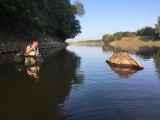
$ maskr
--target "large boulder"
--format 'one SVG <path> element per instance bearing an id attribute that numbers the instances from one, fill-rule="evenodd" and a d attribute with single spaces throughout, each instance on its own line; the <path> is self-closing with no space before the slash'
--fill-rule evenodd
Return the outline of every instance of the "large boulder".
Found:
<path id="1" fill-rule="evenodd" d="M 113 54 L 110 59 L 105 62 L 110 63 L 108 64 L 115 67 L 130 68 L 142 70 L 143 68 L 141 64 L 139 63 L 127 53 L 125 52 L 118 52 L 120 53 Z"/>

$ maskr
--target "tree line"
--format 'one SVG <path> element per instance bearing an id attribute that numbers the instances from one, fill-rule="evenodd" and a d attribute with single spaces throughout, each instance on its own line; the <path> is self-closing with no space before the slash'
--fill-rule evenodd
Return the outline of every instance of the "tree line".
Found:
<path id="1" fill-rule="evenodd" d="M 60 38 L 64 41 L 68 38 L 73 38 L 80 33 L 81 33 L 81 28 L 79 20 L 77 20 L 76 16 L 83 16 L 85 13 L 83 5 L 80 1 L 77 0 L 74 4 L 70 4 L 70 0 L 0 0 L 0 22 L 1 28 L 0 32 L 11 31 L 15 32 L 19 34 L 24 34 L 25 36 L 29 36 L 34 35 L 32 36 L 43 34 L 41 33 L 46 33 L 52 35 L 58 36 Z"/>
<path id="2" fill-rule="evenodd" d="M 109 43 L 116 40 L 120 40 L 125 37 L 129 37 L 140 36 L 140 37 L 144 36 L 152 38 L 155 40 L 160 38 L 160 16 L 159 16 L 157 21 L 159 22 L 156 24 L 155 23 L 155 28 L 154 28 L 147 26 L 143 28 L 139 29 L 135 32 L 128 32 L 130 31 L 122 32 L 117 32 L 113 34 L 107 34 L 103 35 L 102 39 L 105 43 Z"/>

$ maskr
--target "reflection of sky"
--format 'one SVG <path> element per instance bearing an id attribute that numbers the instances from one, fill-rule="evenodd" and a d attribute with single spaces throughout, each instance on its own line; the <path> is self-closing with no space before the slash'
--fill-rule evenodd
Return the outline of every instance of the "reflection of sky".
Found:
<path id="1" fill-rule="evenodd" d="M 80 47 L 81 49 L 80 51 L 79 47 L 76 46 L 71 46 L 67 48 L 70 50 L 75 51 L 75 52 L 78 56 L 82 57 L 81 60 L 81 69 L 86 75 L 87 73 L 86 77 L 90 77 L 93 78 L 93 76 L 91 76 L 92 74 L 96 75 L 97 74 L 98 76 L 102 74 L 105 74 L 106 70 L 106 66 L 107 68 L 108 66 L 105 61 L 107 60 L 105 59 L 108 59 L 110 55 L 108 54 L 98 54 L 103 52 L 102 51 L 101 47 L 88 47 L 82 46 Z"/>
<path id="2" fill-rule="evenodd" d="M 68 49 L 75 52 L 78 56 L 82 57 L 81 62 L 81 66 L 80 70 L 84 72 L 84 74 L 88 74 L 84 77 L 88 77 L 93 78 L 92 74 L 98 76 L 106 76 L 99 79 L 103 79 L 113 76 L 107 76 L 109 75 L 105 72 L 108 72 L 115 75 L 113 72 L 114 71 L 110 71 L 110 67 L 108 65 L 105 61 L 110 58 L 113 54 L 112 52 L 103 52 L 101 47 L 97 46 L 69 46 Z M 158 74 L 154 71 L 156 71 L 155 64 L 152 58 L 150 59 L 145 59 L 140 57 L 135 54 L 131 54 L 131 56 L 141 64 L 144 68 L 144 70 L 143 71 L 139 71 L 142 75 L 147 76 L 148 78 L 152 78 Z M 152 74 L 153 74 L 153 76 L 149 75 Z M 150 74 L 146 74 L 146 72 L 148 73 Z M 135 75 L 138 74 L 137 72 Z"/>
<path id="3" fill-rule="evenodd" d="M 81 57 L 81 64 L 80 71 L 83 71 L 84 77 L 84 81 L 82 85 L 78 86 L 78 88 L 72 88 L 68 99 L 63 103 L 65 113 L 63 113 L 67 116 L 71 116 L 72 119 L 81 119 L 85 118 L 90 119 L 111 119 L 117 117 L 116 120 L 123 119 L 130 120 L 134 120 L 130 118 L 134 118 L 137 119 L 141 118 L 141 120 L 151 119 L 154 117 L 160 118 L 159 116 L 160 112 L 160 101 L 159 103 L 160 96 L 159 91 L 160 93 L 160 82 L 158 77 L 153 59 L 144 59 L 133 54 L 131 56 L 144 66 L 144 70 L 139 71 L 128 78 L 121 78 L 115 73 L 111 69 L 105 61 L 113 54 L 111 52 L 107 53 L 103 52 L 101 47 L 96 47 L 74 46 L 70 46 L 66 49 L 76 52 L 75 53 Z"/>

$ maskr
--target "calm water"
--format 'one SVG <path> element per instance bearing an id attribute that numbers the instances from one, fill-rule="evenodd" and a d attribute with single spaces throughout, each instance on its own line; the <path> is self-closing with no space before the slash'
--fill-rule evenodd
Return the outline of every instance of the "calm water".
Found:
<path id="1" fill-rule="evenodd" d="M 68 46 L 67 49 L 55 54 L 46 57 L 45 62 L 40 66 L 28 67 L 11 63 L 6 63 L 0 64 L 0 120 L 160 120 L 160 53 L 158 49 L 151 50 L 147 52 L 130 52 L 131 56 L 133 57 L 144 66 L 145 70 L 138 71 L 123 69 L 118 69 L 112 68 L 105 62 L 114 52 L 107 47 L 102 47 L 94 46 L 96 47 L 82 46 Z"/>

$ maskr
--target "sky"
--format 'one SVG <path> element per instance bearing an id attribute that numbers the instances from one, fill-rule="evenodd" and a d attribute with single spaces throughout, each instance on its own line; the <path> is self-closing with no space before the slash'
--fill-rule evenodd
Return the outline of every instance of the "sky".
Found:
<path id="1" fill-rule="evenodd" d="M 116 32 L 125 31 L 136 32 L 137 30 L 147 26 L 154 27 L 157 22 L 158 16 L 160 16 L 160 0 L 78 0 L 83 3 L 86 12 L 84 16 L 82 17 L 77 17 L 77 18 L 80 22 L 82 29 L 81 28 L 82 33 L 81 33 L 74 38 L 72 39 L 68 39 L 67 42 L 71 41 L 92 40 L 97 40 L 102 39 L 102 36 L 106 34 L 113 34 Z M 74 0 L 70 0 L 71 4 L 72 4 L 76 1 Z"/>

